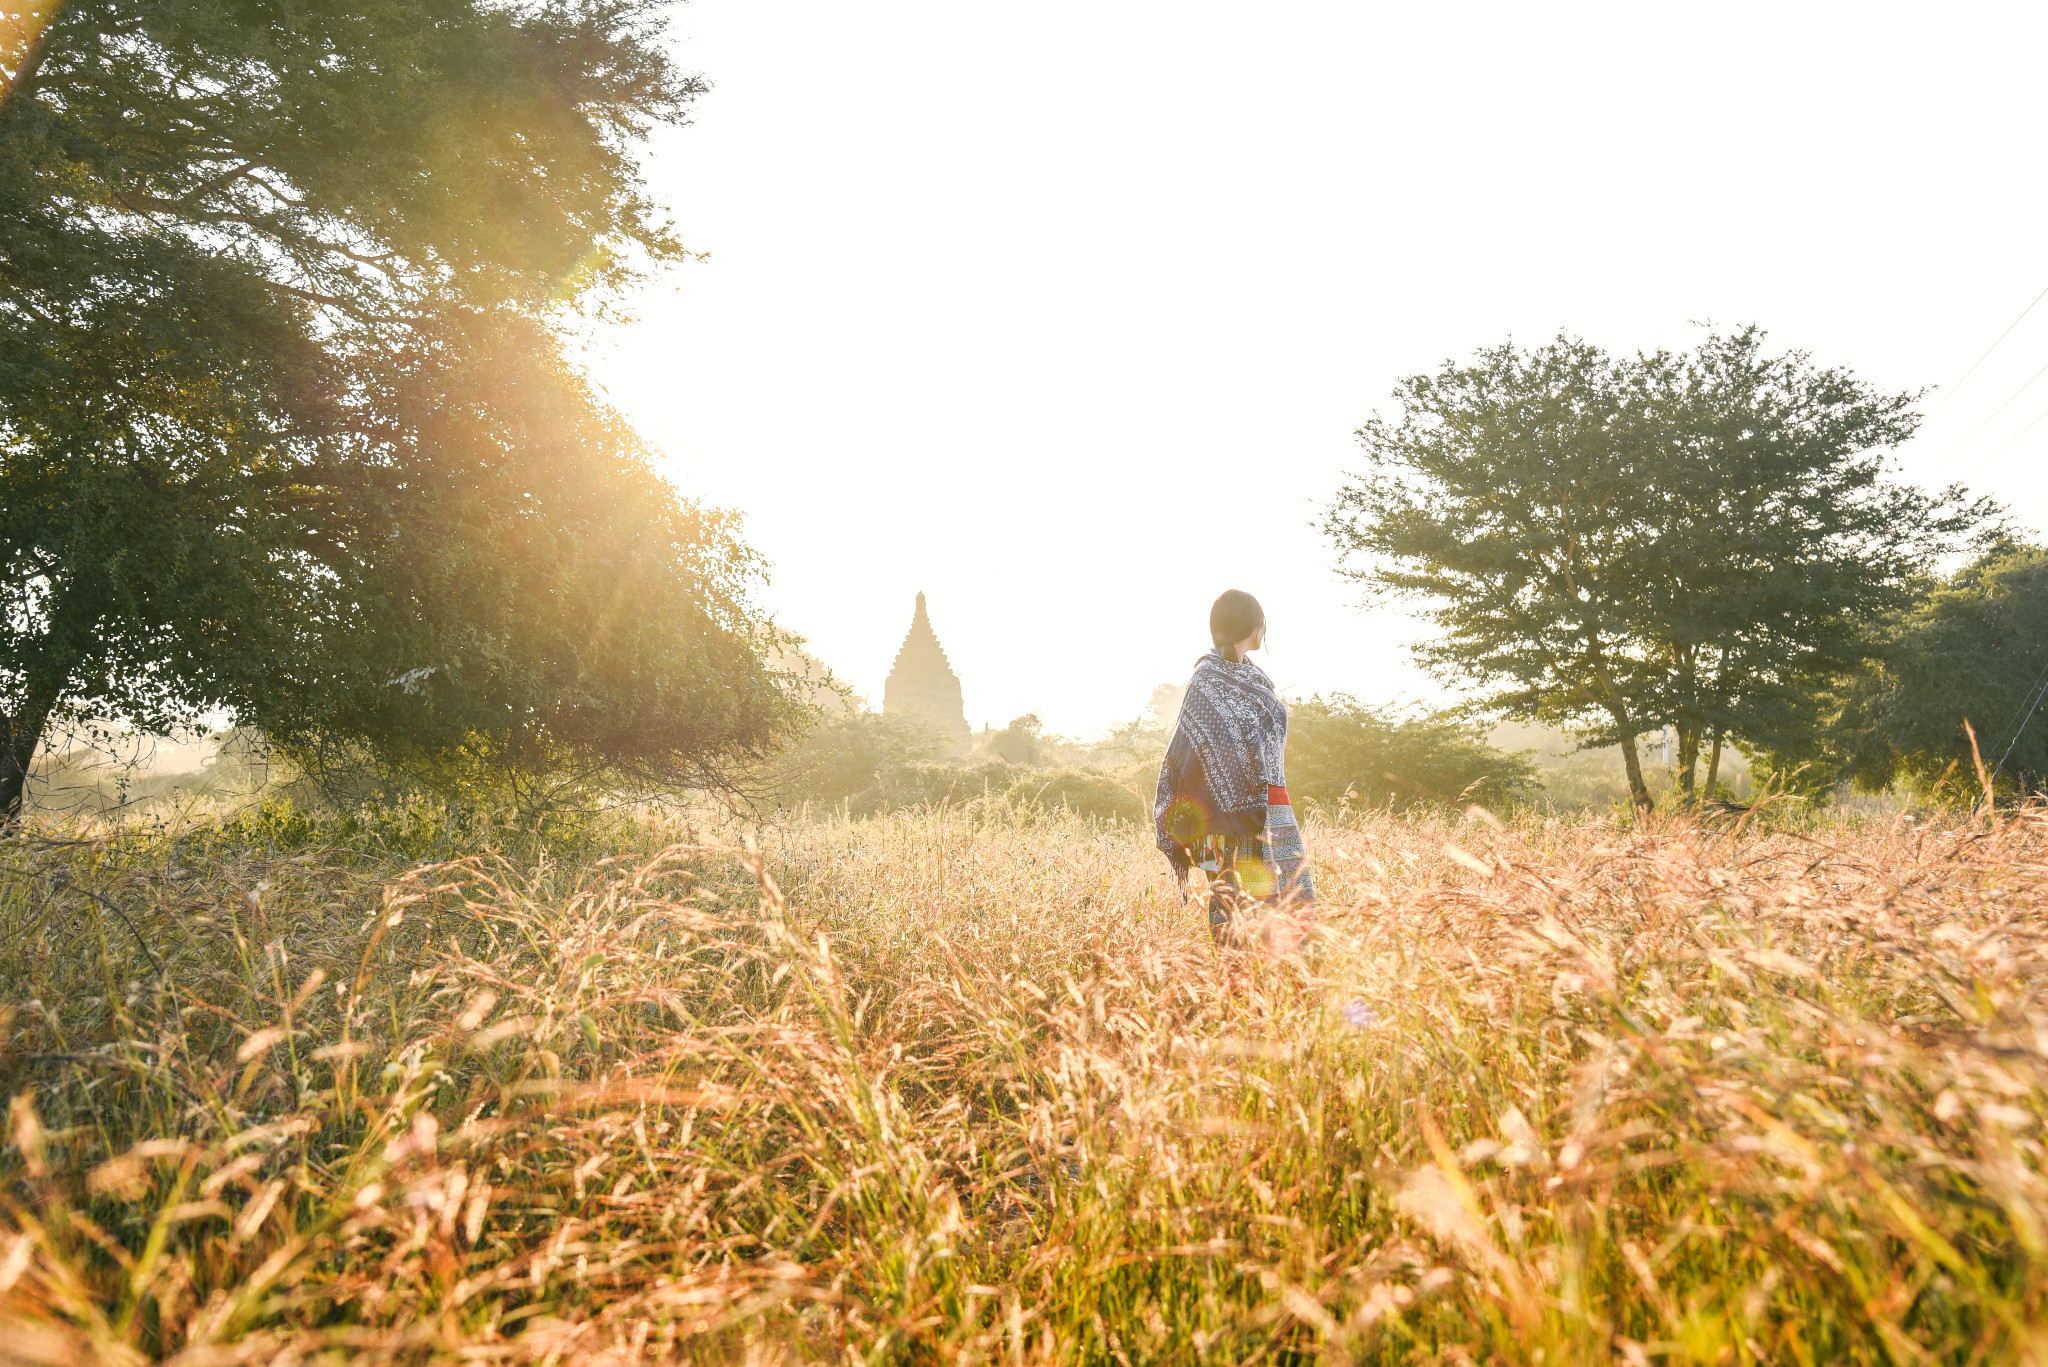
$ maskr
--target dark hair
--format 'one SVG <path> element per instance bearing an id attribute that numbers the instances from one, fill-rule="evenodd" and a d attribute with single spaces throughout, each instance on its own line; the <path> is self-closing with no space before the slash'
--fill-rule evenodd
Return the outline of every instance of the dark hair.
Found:
<path id="1" fill-rule="evenodd" d="M 1236 643 L 1250 636 L 1266 623 L 1263 609 L 1253 596 L 1243 591 L 1233 589 L 1225 592 L 1214 602 L 1210 614 L 1210 629 L 1213 643 L 1223 650 L 1225 657 L 1234 662 L 1239 658 L 1234 649 Z"/>

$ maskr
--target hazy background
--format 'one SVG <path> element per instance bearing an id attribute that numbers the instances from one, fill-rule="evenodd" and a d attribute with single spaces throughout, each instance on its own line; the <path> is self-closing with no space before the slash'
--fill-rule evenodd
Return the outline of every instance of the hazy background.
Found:
<path id="1" fill-rule="evenodd" d="M 775 566 L 764 603 L 875 701 L 922 588 L 977 725 L 1037 709 L 1055 731 L 1084 732 L 1140 713 L 1154 683 L 1181 679 L 1206 640 L 1206 604 L 1225 586 L 1256 592 L 1272 619 L 1271 671 L 1285 690 L 1435 697 L 1400 648 L 1419 628 L 1399 614 L 1361 614 L 1314 523 L 1355 455 L 1351 435 L 1401 376 L 1508 338 L 1538 344 L 1565 327 L 1611 349 L 1690 345 L 1697 321 L 1749 322 L 1891 389 L 1949 386 L 2047 284 L 2040 72 L 2048 15 L 2041 6 L 1211 4 L 697 0 L 675 14 L 678 52 L 715 84 L 690 127 L 656 141 L 648 171 L 701 260 L 671 272 L 633 302 L 639 320 L 596 332 L 587 359 L 612 398 L 659 447 L 685 493 L 747 512 L 747 537 Z M 1998 449 L 2047 407 L 2048 323 L 2045 301 L 1935 413 L 1904 464 L 1923 483 L 1963 478 L 2042 525 L 2048 421 Z"/>

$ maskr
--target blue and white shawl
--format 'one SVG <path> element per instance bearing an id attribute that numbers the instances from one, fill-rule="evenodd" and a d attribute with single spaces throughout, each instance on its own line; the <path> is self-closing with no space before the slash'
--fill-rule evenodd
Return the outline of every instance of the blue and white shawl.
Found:
<path id="1" fill-rule="evenodd" d="M 1192 863 L 1215 875 L 1225 863 L 1236 867 L 1245 891 L 1255 896 L 1312 900 L 1304 845 L 1290 806 L 1268 804 L 1272 789 L 1284 790 L 1287 711 L 1270 678 L 1255 663 L 1228 660 L 1214 648 L 1197 661 L 1161 771 L 1154 804 L 1157 843 L 1184 876 Z"/>

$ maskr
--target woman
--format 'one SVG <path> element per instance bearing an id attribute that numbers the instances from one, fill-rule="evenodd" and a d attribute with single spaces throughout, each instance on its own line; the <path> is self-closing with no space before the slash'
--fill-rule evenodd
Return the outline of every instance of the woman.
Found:
<path id="1" fill-rule="evenodd" d="M 1233 589 L 1219 596 L 1209 614 L 1213 648 L 1196 662 L 1161 771 L 1155 804 L 1157 838 L 1185 887 L 1193 869 L 1201 869 L 1207 889 L 1210 926 L 1219 949 L 1242 945 L 1246 920 L 1255 906 L 1272 906 L 1292 914 L 1274 926 L 1277 949 L 1290 949 L 1315 900 L 1305 847 L 1288 798 L 1284 770 L 1287 712 L 1267 674 L 1245 657 L 1265 643 L 1265 616 L 1255 597 Z"/>

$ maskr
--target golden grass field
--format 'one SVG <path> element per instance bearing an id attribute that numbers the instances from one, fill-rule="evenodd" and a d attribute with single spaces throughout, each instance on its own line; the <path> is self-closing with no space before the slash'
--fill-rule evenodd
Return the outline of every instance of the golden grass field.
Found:
<path id="1" fill-rule="evenodd" d="M 1753 821 L 1354 817 L 1309 827 L 1324 915 L 1301 957 L 1220 964 L 1144 834 L 1065 819 L 995 819 L 970 809 L 766 829 L 759 859 L 647 817 L 614 832 L 613 855 L 415 864 L 312 829 L 275 848 L 260 823 L 35 831 L 0 847 L 0 992 L 12 1142 L 0 1159 L 0 1359 L 16 1362 L 1078 1363 L 1247 1362 L 1995 1363 L 2048 1360 L 2048 1189 L 2043 1182 L 2048 812 Z"/>

